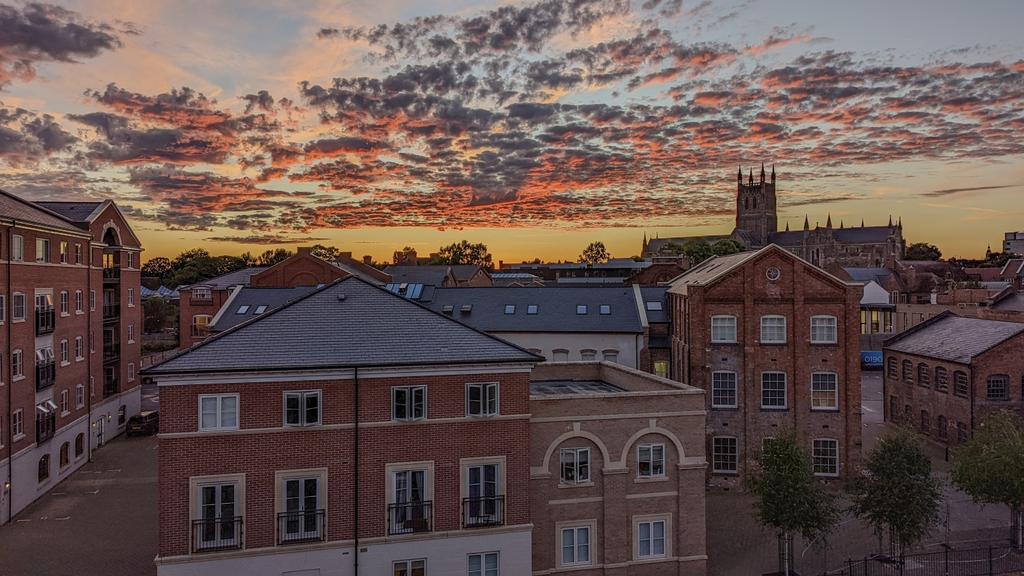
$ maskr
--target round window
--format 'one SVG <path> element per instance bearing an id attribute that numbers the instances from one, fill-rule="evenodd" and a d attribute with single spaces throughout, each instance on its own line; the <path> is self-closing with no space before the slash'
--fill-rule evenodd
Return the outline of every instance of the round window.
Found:
<path id="1" fill-rule="evenodd" d="M 775 267 L 771 267 L 766 270 L 766 275 L 769 280 L 774 281 L 778 280 L 781 276 L 781 272 L 779 268 Z"/>

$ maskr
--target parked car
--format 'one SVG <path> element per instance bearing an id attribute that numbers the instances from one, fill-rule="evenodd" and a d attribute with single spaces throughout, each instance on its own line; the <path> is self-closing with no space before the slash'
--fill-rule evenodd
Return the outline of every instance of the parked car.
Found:
<path id="1" fill-rule="evenodd" d="M 126 436 L 156 434 L 159 430 L 159 413 L 156 411 L 144 411 L 131 417 L 127 423 Z"/>

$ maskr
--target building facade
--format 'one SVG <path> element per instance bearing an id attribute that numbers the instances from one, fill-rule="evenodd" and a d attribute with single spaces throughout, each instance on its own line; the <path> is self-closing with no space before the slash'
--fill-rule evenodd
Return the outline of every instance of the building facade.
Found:
<path id="1" fill-rule="evenodd" d="M 981 421 L 994 410 L 1010 410 L 1020 413 L 1024 408 L 1024 365 L 1019 361 L 1024 349 L 1024 324 L 958 316 L 947 310 L 886 341 L 884 349 L 884 376 L 885 420 L 910 426 L 939 443 L 958 444 L 967 441 Z"/>
<path id="2" fill-rule="evenodd" d="M 1024 232 L 1004 232 L 1003 252 L 1013 254 L 1024 255 Z"/>
<path id="3" fill-rule="evenodd" d="M 760 250 L 709 259 L 675 280 L 668 289 L 671 307 L 673 378 L 707 391 L 707 440 L 712 484 L 736 485 L 753 463 L 764 442 L 786 428 L 794 430 L 814 457 L 816 475 L 826 478 L 846 476 L 859 468 L 861 453 L 861 415 L 859 347 L 861 285 L 843 281 L 772 244 Z"/>
<path id="4" fill-rule="evenodd" d="M 778 229 L 776 174 L 773 166 L 769 177 L 763 164 L 757 180 L 751 170 L 745 182 L 741 169 L 737 175 L 736 208 L 735 228 L 730 235 L 644 239 L 641 252 L 645 259 L 672 252 L 692 240 L 701 240 L 713 243 L 730 238 L 748 249 L 758 249 L 773 243 L 780 246 L 812 264 L 825 268 L 834 265 L 860 267 L 892 267 L 897 260 L 902 258 L 906 248 L 901 221 L 894 225 L 891 218 L 887 226 L 865 226 L 862 219 L 860 226 L 846 227 L 844 223 L 834 227 L 830 216 L 824 226 L 816 225 L 812 228 L 806 217 L 802 230 Z"/>
<path id="5" fill-rule="evenodd" d="M 93 451 L 123 431 L 128 418 L 140 411 L 140 347 L 142 326 L 139 259 L 141 246 L 124 217 L 112 202 L 32 203 L 0 191 L 0 364 L 0 474 L 3 478 L 0 493 L 0 523 L 5 523 L 87 461 Z"/>
<path id="6" fill-rule="evenodd" d="M 531 375 L 530 474 L 531 519 L 533 526 L 533 575 L 572 573 L 584 575 L 660 576 L 703 575 L 707 573 L 705 516 L 704 391 L 607 362 L 538 364 Z"/>
<path id="7" fill-rule="evenodd" d="M 220 334 L 147 372 L 159 385 L 163 415 L 160 439 L 160 525 L 158 571 L 161 576 L 183 574 L 400 574 L 408 576 L 427 574 L 531 574 L 531 538 L 529 484 L 529 372 L 540 357 L 461 324 L 352 276 L 322 288 L 251 321 Z"/>

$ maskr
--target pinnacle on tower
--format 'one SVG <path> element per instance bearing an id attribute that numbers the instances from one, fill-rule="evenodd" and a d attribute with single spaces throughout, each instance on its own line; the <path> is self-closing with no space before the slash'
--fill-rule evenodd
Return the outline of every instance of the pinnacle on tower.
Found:
<path id="1" fill-rule="evenodd" d="M 826 227 L 830 229 L 832 228 L 832 223 L 830 213 L 829 211 L 828 215 Z"/>
<path id="2" fill-rule="evenodd" d="M 766 177 L 764 164 L 762 161 L 760 176 L 760 182 L 764 184 Z"/>
<path id="3" fill-rule="evenodd" d="M 787 220 L 785 231 L 787 232 L 791 231 L 790 230 L 789 222 Z"/>
<path id="4" fill-rule="evenodd" d="M 844 223 L 842 219 L 841 218 L 840 229 L 844 229 Z"/>
<path id="5" fill-rule="evenodd" d="M 809 220 L 807 215 L 805 213 L 805 220 L 803 228 L 804 230 L 805 231 L 809 230 Z"/>
<path id="6" fill-rule="evenodd" d="M 740 166 L 738 166 L 738 183 L 742 184 L 743 179 L 742 178 L 742 170 Z"/>
<path id="7" fill-rule="evenodd" d="M 865 227 L 864 219 L 862 218 L 861 224 L 861 228 Z"/>
<path id="8" fill-rule="evenodd" d="M 776 177 L 774 164 L 772 165 L 771 178 L 771 183 L 774 184 L 776 180 Z"/>
<path id="9" fill-rule="evenodd" d="M 752 185 L 753 185 L 754 182 L 753 177 L 752 167 L 749 172 L 749 184 Z"/>
<path id="10" fill-rule="evenodd" d="M 898 220 L 898 226 L 901 230 L 902 228 L 902 220 L 901 215 Z"/>
<path id="11" fill-rule="evenodd" d="M 889 219 L 888 226 L 891 227 L 893 226 L 892 218 L 890 214 Z"/>

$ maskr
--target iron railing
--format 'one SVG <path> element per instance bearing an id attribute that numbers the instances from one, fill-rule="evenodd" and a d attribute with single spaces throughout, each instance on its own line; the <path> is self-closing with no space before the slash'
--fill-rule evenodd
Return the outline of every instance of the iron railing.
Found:
<path id="1" fill-rule="evenodd" d="M 505 496 L 501 496 L 470 498 L 464 498 L 462 510 L 464 528 L 495 526 L 504 524 Z"/>
<path id="2" fill-rule="evenodd" d="M 279 513 L 277 517 L 278 521 L 278 544 L 289 544 L 322 541 L 326 538 L 325 521 L 325 509 L 305 510 Z"/>
<path id="3" fill-rule="evenodd" d="M 242 545 L 242 516 L 234 517 L 198 519 L 192 521 L 192 552 L 208 552 L 235 549 L 240 549 Z"/>
<path id="4" fill-rule="evenodd" d="M 388 527 L 388 535 L 394 535 L 432 531 L 432 501 L 423 501 L 421 502 L 401 503 L 389 504 Z"/>
<path id="5" fill-rule="evenodd" d="M 1007 543 L 963 549 L 955 549 L 949 546 L 934 552 L 907 554 L 900 559 L 879 555 L 867 557 L 859 560 L 851 559 L 841 569 L 826 573 L 832 576 L 992 576 L 1006 574 L 1018 574 L 1024 571 L 1024 550 L 1018 549 Z"/>

